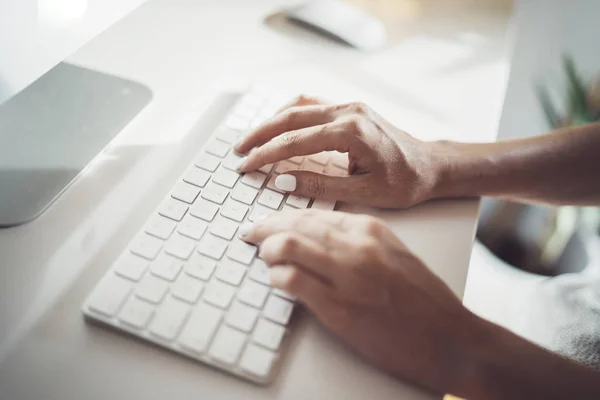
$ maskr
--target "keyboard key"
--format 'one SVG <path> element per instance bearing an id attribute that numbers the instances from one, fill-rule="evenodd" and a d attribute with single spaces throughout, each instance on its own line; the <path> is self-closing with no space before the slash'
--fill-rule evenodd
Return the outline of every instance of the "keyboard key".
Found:
<path id="1" fill-rule="evenodd" d="M 247 336 L 243 333 L 224 325 L 222 325 L 217 333 L 209 351 L 209 355 L 216 360 L 227 365 L 233 365 L 238 360 L 246 340 Z"/>
<path id="2" fill-rule="evenodd" d="M 204 286 L 203 282 L 190 276 L 186 274 L 181 274 L 175 283 L 172 287 L 172 295 L 177 298 L 181 300 L 185 301 L 191 304 L 195 304 L 199 297 L 202 290 Z"/>
<path id="3" fill-rule="evenodd" d="M 228 245 L 228 242 L 211 234 L 205 234 L 203 238 L 202 238 L 198 247 L 198 252 L 204 255 L 218 260 L 222 257 L 226 250 Z"/>
<path id="4" fill-rule="evenodd" d="M 275 168 L 275 172 L 279 174 L 282 174 L 289 171 L 293 171 L 298 169 L 298 165 L 286 160 L 285 160 L 278 163 Z"/>
<path id="5" fill-rule="evenodd" d="M 248 128 L 249 124 L 249 119 L 243 118 L 241 116 L 237 115 L 235 113 L 230 115 L 227 119 L 224 124 L 227 128 L 237 131 L 244 131 Z"/>
<path id="6" fill-rule="evenodd" d="M 263 315 L 267 318 L 273 321 L 283 325 L 287 324 L 290 318 L 291 314 L 293 310 L 293 303 L 280 297 L 271 295 L 268 299 L 263 311 Z"/>
<path id="7" fill-rule="evenodd" d="M 242 222 L 248 211 L 249 207 L 235 200 L 229 199 L 221 209 L 221 215 L 228 218 L 238 222 Z"/>
<path id="8" fill-rule="evenodd" d="M 244 265 L 241 264 L 234 261 L 225 259 L 219 263 L 216 272 L 215 276 L 219 279 L 225 282 L 235 286 L 239 286 L 242 281 L 247 269 Z"/>
<path id="9" fill-rule="evenodd" d="M 200 192 L 200 190 L 197 186 L 187 183 L 183 181 L 178 181 L 174 187 L 171 192 L 171 196 L 176 199 L 184 202 L 189 204 L 193 203 Z"/>
<path id="10" fill-rule="evenodd" d="M 247 306 L 237 301 L 234 301 L 227 314 L 225 320 L 227 324 L 237 329 L 247 333 L 251 331 L 258 317 L 259 313 L 257 309 Z"/>
<path id="11" fill-rule="evenodd" d="M 164 251 L 169 254 L 183 260 L 187 260 L 190 257 L 196 246 L 196 242 L 194 240 L 184 236 L 177 233 L 175 234 L 168 240 Z"/>
<path id="12" fill-rule="evenodd" d="M 252 104 L 241 102 L 236 107 L 233 111 L 233 114 L 242 118 L 249 121 L 256 117 L 259 110 L 259 108 L 256 104 Z"/>
<path id="13" fill-rule="evenodd" d="M 274 174 L 270 177 L 267 187 L 268 189 L 273 190 L 280 193 L 284 193 L 285 192 L 281 190 L 276 187 L 275 182 L 276 179 L 278 175 Z"/>
<path id="14" fill-rule="evenodd" d="M 116 263 L 114 269 L 116 273 L 121 276 L 132 280 L 137 281 L 141 278 L 147 268 L 149 264 L 148 260 L 135 255 L 127 251 Z"/>
<path id="15" fill-rule="evenodd" d="M 226 156 L 229 151 L 230 146 L 226 143 L 216 139 L 217 138 L 211 138 L 206 145 L 205 150 L 208 153 L 217 157 L 222 158 Z"/>
<path id="16" fill-rule="evenodd" d="M 322 173 L 324 169 L 324 166 L 310 160 L 311 159 L 306 159 L 302 164 L 300 168 L 298 169 L 302 170 L 309 171 L 317 173 Z"/>
<path id="17" fill-rule="evenodd" d="M 240 132 L 236 131 L 223 127 L 218 129 L 215 133 L 215 137 L 222 141 L 232 145 L 235 144 L 238 139 L 239 133 Z"/>
<path id="18" fill-rule="evenodd" d="M 219 204 L 223 204 L 229 192 L 227 188 L 216 184 L 211 182 L 206 185 L 205 189 L 201 193 L 202 198 L 213 202 Z"/>
<path id="19" fill-rule="evenodd" d="M 182 179 L 186 182 L 194 185 L 200 187 L 204 187 L 212 175 L 206 171 L 194 166 L 192 166 L 187 170 Z"/>
<path id="20" fill-rule="evenodd" d="M 235 184 L 240 176 L 237 172 L 220 167 L 213 175 L 212 181 L 228 188 L 233 188 Z"/>
<path id="21" fill-rule="evenodd" d="M 141 298 L 150 302 L 157 304 L 161 302 L 165 295 L 167 291 L 169 286 L 167 282 L 163 280 L 152 275 L 146 275 L 136 287 L 136 295 Z"/>
<path id="22" fill-rule="evenodd" d="M 117 313 L 128 296 L 132 289 L 132 283 L 125 279 L 119 277 L 111 273 L 105 278 L 104 278 L 94 290 L 89 302 L 89 308 L 95 311 L 110 317 Z"/>
<path id="23" fill-rule="evenodd" d="M 190 311 L 190 306 L 182 302 L 169 296 L 156 312 L 156 315 L 150 326 L 150 332 L 155 335 L 165 340 L 170 341 L 176 337 Z"/>
<path id="24" fill-rule="evenodd" d="M 207 171 L 212 172 L 216 170 L 220 163 L 220 159 L 216 157 L 205 152 L 201 152 L 197 157 L 194 163 L 196 166 Z"/>
<path id="25" fill-rule="evenodd" d="M 254 260 L 249 273 L 250 278 L 258 282 L 262 283 L 266 285 L 270 285 L 269 269 L 267 265 L 262 260 L 258 258 Z"/>
<path id="26" fill-rule="evenodd" d="M 255 189 L 246 185 L 238 183 L 231 194 L 231 198 L 239 201 L 250 206 L 254 201 L 259 192 Z"/>
<path id="27" fill-rule="evenodd" d="M 238 291 L 237 296 L 240 301 L 256 308 L 262 308 L 269 293 L 269 288 L 262 284 L 246 279 L 242 285 L 241 289 Z"/>
<path id="28" fill-rule="evenodd" d="M 231 302 L 235 294 L 235 288 L 232 286 L 222 282 L 215 280 L 213 280 L 206 285 L 206 288 L 204 293 L 203 300 L 212 305 L 222 308 L 227 308 Z"/>
<path id="29" fill-rule="evenodd" d="M 286 205 L 285 203 L 280 211 L 281 212 L 287 211 L 285 212 L 293 211 L 297 211 L 298 209 L 287 204 Z"/>
<path id="30" fill-rule="evenodd" d="M 246 173 L 242 178 L 241 182 L 249 186 L 259 189 L 261 188 L 267 177 L 267 175 L 257 171 L 253 171 L 255 172 Z"/>
<path id="31" fill-rule="evenodd" d="M 314 162 L 323 166 L 325 166 L 328 162 L 330 158 L 330 154 L 327 152 L 319 152 L 321 153 L 314 154 L 310 156 L 309 157 L 310 160 Z"/>
<path id="32" fill-rule="evenodd" d="M 238 228 L 239 224 L 227 218 L 223 217 L 219 215 L 215 218 L 210 227 L 210 231 L 212 234 L 227 240 L 233 239 Z"/>
<path id="33" fill-rule="evenodd" d="M 335 151 L 331 152 L 330 156 L 332 160 L 332 164 L 342 169 L 347 169 L 349 163 L 348 158 L 348 154 L 346 153 L 342 153 Z"/>
<path id="34" fill-rule="evenodd" d="M 247 219 L 251 221 L 252 222 L 256 222 L 261 220 L 265 218 L 273 212 L 276 210 L 274 210 L 261 205 L 255 205 Z"/>
<path id="35" fill-rule="evenodd" d="M 245 371 L 251 374 L 261 377 L 267 377 L 269 374 L 275 360 L 275 353 L 260 347 L 251 344 L 248 345 L 240 362 L 240 367 Z"/>
<path id="36" fill-rule="evenodd" d="M 211 221 L 219 210 L 219 206 L 212 202 L 202 199 L 198 199 L 194 205 L 190 208 L 190 214 L 194 216 L 202 219 L 206 221 Z"/>
<path id="37" fill-rule="evenodd" d="M 247 243 L 237 239 L 229 246 L 229 248 L 226 255 L 230 258 L 246 265 L 250 265 L 255 255 L 257 250 L 256 246 Z"/>
<path id="38" fill-rule="evenodd" d="M 212 259 L 195 252 L 191 257 L 189 261 L 186 262 L 185 267 L 185 272 L 190 275 L 196 278 L 206 281 L 210 278 L 217 265 L 216 261 Z"/>
<path id="39" fill-rule="evenodd" d="M 119 315 L 119 320 L 128 325 L 137 329 L 141 329 L 145 327 L 154 313 L 154 306 L 135 297 L 131 297 L 124 306 Z"/>
<path id="40" fill-rule="evenodd" d="M 300 165 L 304 159 L 304 157 L 302 156 L 293 156 L 295 157 L 291 157 L 288 161 L 289 161 L 295 164 Z"/>
<path id="41" fill-rule="evenodd" d="M 138 235 L 130 245 L 131 252 L 147 259 L 152 260 L 157 256 L 164 243 L 163 241 L 147 234 L 143 233 L 143 234 Z"/>
<path id="42" fill-rule="evenodd" d="M 291 301 L 295 301 L 297 297 L 285 291 L 278 288 L 273 288 L 272 291 L 272 293 L 278 296 Z"/>
<path id="43" fill-rule="evenodd" d="M 151 272 L 155 275 L 169 281 L 173 281 L 177 276 L 181 270 L 183 266 L 183 262 L 180 260 L 170 256 L 162 252 L 155 261 L 151 265 Z"/>
<path id="44" fill-rule="evenodd" d="M 274 165 L 272 164 L 267 164 L 258 169 L 258 171 L 262 172 L 266 174 L 269 174 L 271 170 L 272 170 Z"/>
<path id="45" fill-rule="evenodd" d="M 195 240 L 199 240 L 207 229 L 208 224 L 200 219 L 188 214 L 184 218 L 178 225 L 178 232 L 183 235 Z"/>
<path id="46" fill-rule="evenodd" d="M 325 210 L 329 211 L 334 210 L 336 202 L 336 201 L 332 200 L 318 199 L 319 198 L 315 199 L 311 207 L 311 208 L 316 209 Z"/>
<path id="47" fill-rule="evenodd" d="M 175 221 L 166 218 L 156 214 L 151 217 L 145 228 L 146 233 L 164 240 L 168 239 L 174 230 L 177 225 Z"/>
<path id="48" fill-rule="evenodd" d="M 222 166 L 230 170 L 235 171 L 236 171 L 240 161 L 243 157 L 231 151 L 223 161 Z"/>
<path id="49" fill-rule="evenodd" d="M 305 197 L 296 195 L 289 195 L 286 200 L 286 204 L 287 204 L 296 208 L 307 208 L 308 205 L 310 201 L 310 198 Z"/>
<path id="50" fill-rule="evenodd" d="M 267 207 L 277 210 L 281 204 L 284 197 L 283 195 L 274 191 L 268 189 L 264 189 L 264 190 L 260 195 L 258 199 L 258 203 Z"/>
<path id="51" fill-rule="evenodd" d="M 159 214 L 163 216 L 171 219 L 175 221 L 180 221 L 186 213 L 189 207 L 188 204 L 172 198 L 170 198 L 163 202 L 159 209 Z"/>
<path id="52" fill-rule="evenodd" d="M 200 354 L 204 353 L 208 346 L 221 321 L 223 313 L 221 310 L 204 303 L 200 303 L 194 310 L 179 338 L 179 342 L 183 347 Z"/>
<path id="53" fill-rule="evenodd" d="M 267 320 L 261 318 L 258 322 L 252 336 L 252 340 L 253 342 L 272 350 L 277 350 L 279 347 L 285 333 L 285 328 L 280 325 L 271 322 Z"/>

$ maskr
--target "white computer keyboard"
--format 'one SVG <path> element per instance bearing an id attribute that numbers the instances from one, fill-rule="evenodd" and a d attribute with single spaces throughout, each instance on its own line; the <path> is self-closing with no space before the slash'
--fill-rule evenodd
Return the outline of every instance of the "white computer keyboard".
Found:
<path id="1" fill-rule="evenodd" d="M 160 205 L 84 302 L 82 309 L 86 316 L 187 356 L 258 383 L 267 383 L 275 376 L 295 298 L 282 291 L 269 286 L 268 268 L 256 255 L 256 248 L 238 239 L 236 233 L 240 225 L 247 221 L 253 222 L 279 210 L 313 207 L 333 210 L 336 202 L 287 195 L 277 190 L 273 183 L 276 175 L 290 170 L 305 169 L 340 176 L 346 175 L 348 158 L 338 153 L 322 153 L 306 157 L 297 157 L 245 174 L 238 174 L 234 169 L 240 157 L 232 151 L 232 146 L 240 136 L 272 115 L 282 103 L 281 98 L 266 90 L 252 90 L 243 96 Z"/>

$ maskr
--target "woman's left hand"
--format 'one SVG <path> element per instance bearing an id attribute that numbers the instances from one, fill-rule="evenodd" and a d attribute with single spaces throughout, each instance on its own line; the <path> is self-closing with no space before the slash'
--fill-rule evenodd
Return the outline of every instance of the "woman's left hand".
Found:
<path id="1" fill-rule="evenodd" d="M 322 323 L 365 358 L 396 376 L 409 379 L 429 388 L 440 392 L 452 387 L 457 374 L 461 372 L 457 366 L 465 364 L 464 360 L 456 360 L 457 356 L 469 354 L 468 348 L 474 343 L 473 336 L 478 332 L 476 319 L 441 280 L 430 271 L 387 227 L 381 220 L 369 216 L 307 209 L 276 213 L 244 230 L 243 240 L 260 245 L 259 255 L 270 267 L 272 285 L 292 293 L 313 312 Z"/>

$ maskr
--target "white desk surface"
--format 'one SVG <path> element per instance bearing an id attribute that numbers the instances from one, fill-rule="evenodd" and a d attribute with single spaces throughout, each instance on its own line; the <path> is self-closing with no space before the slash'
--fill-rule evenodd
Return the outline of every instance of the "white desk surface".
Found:
<path id="1" fill-rule="evenodd" d="M 362 100 L 411 133 L 428 140 L 441 137 L 467 141 L 494 140 L 508 73 L 510 45 L 506 35 L 509 17 L 503 12 L 477 12 L 472 6 L 445 19 L 434 13 L 435 7 L 423 7 L 423 14 L 405 18 L 395 31 L 386 50 L 366 55 L 279 23 L 278 18 L 264 18 L 289 2 L 272 0 L 218 0 L 151 0 L 70 57 L 71 62 L 140 81 L 153 89 L 153 101 L 88 168 L 60 199 L 38 219 L 24 226 L 0 231 L 0 397 L 4 399 L 162 399 L 166 398 L 255 399 L 360 399 L 439 398 L 387 376 L 361 361 L 336 342 L 308 314 L 300 312 L 295 321 L 289 353 L 275 382 L 266 388 L 253 385 L 120 334 L 84 322 L 79 310 L 81 302 L 194 156 L 210 132 L 205 127 L 217 119 L 232 90 L 253 82 L 266 82 L 291 91 L 302 91 L 336 100 Z M 435 201 L 406 211 L 361 210 L 384 217 L 400 237 L 462 297 L 478 211 L 478 200 Z"/>

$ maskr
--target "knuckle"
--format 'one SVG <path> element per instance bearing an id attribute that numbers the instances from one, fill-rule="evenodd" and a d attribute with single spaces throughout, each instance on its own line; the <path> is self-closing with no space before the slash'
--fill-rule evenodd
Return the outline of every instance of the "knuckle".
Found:
<path id="1" fill-rule="evenodd" d="M 367 259 L 371 260 L 373 259 L 377 259 L 379 254 L 380 249 L 380 245 L 378 241 L 373 238 L 368 238 L 363 241 L 361 248 L 362 252 Z"/>
<path id="2" fill-rule="evenodd" d="M 368 217 L 366 221 L 365 222 L 365 230 L 369 235 L 377 237 L 386 229 L 386 226 L 384 222 L 383 222 L 379 219 L 371 217 Z"/>
<path id="3" fill-rule="evenodd" d="M 296 251 L 298 247 L 298 240 L 295 236 L 288 234 L 284 234 L 281 239 L 281 242 L 279 248 L 279 255 L 284 258 L 290 258 Z"/>
<path id="4" fill-rule="evenodd" d="M 292 130 L 291 126 L 294 126 L 297 120 L 298 116 L 298 112 L 297 107 L 291 107 L 283 112 L 282 118 L 285 128 L 286 131 Z"/>
<path id="5" fill-rule="evenodd" d="M 346 127 L 346 131 L 350 133 L 358 136 L 362 133 L 363 121 L 363 117 L 362 117 L 358 115 L 353 115 L 349 117 L 348 117 L 345 123 Z"/>
<path id="6" fill-rule="evenodd" d="M 295 131 L 291 131 L 286 133 L 279 138 L 279 143 L 282 147 L 287 148 L 293 147 L 298 143 L 300 139 L 300 135 Z"/>
<path id="7" fill-rule="evenodd" d="M 369 108 L 365 103 L 359 102 L 354 102 L 349 105 L 353 112 L 354 112 L 361 115 L 365 115 L 369 113 Z"/>
<path id="8" fill-rule="evenodd" d="M 312 175 L 308 176 L 306 187 L 309 194 L 313 197 L 321 197 L 325 195 L 327 190 L 326 186 L 322 178 L 317 175 Z"/>
<path id="9" fill-rule="evenodd" d="M 333 244 L 335 239 L 333 230 L 327 227 L 325 227 L 323 231 L 323 243 L 328 249 Z"/>

